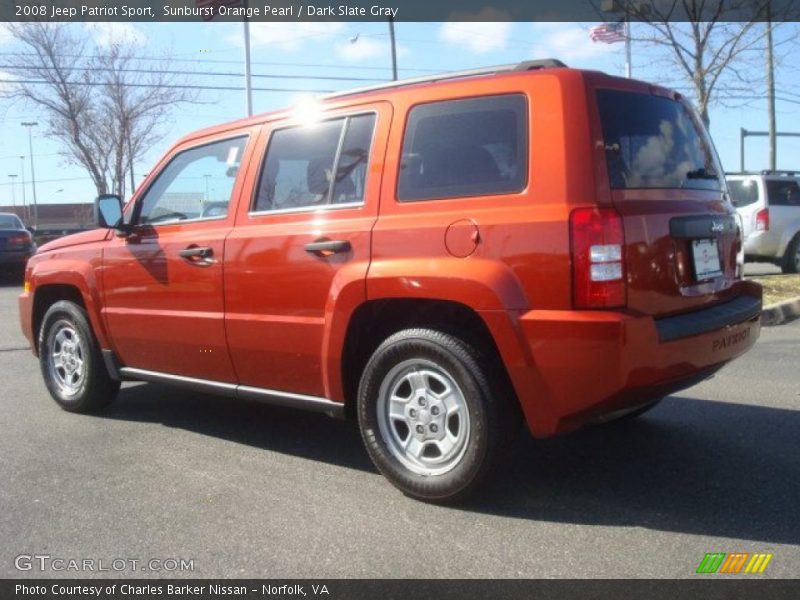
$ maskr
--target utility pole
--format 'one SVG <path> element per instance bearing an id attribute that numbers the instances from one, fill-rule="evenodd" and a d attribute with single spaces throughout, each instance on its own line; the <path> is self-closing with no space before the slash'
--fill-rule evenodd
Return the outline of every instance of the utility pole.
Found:
<path id="1" fill-rule="evenodd" d="M 246 16 L 248 5 L 247 0 L 244 0 L 243 5 L 245 9 L 245 15 L 243 21 L 245 71 L 245 84 L 246 106 L 246 112 L 248 117 L 253 116 L 252 85 L 251 62 L 249 18 Z"/>
<path id="2" fill-rule="evenodd" d="M 396 44 L 395 36 L 394 19 L 390 15 L 389 20 L 389 29 L 391 50 L 392 66 L 392 80 L 397 82 L 398 76 L 397 67 Z"/>
<path id="3" fill-rule="evenodd" d="M 767 90 L 768 112 L 769 154 L 769 170 L 776 170 L 777 158 L 775 100 L 774 64 L 773 49 L 773 38 L 771 14 L 771 0 L 766 3 L 766 19 L 765 24 L 766 28 L 767 50 Z"/>
<path id="4" fill-rule="evenodd" d="M 21 125 L 28 128 L 29 136 L 29 150 L 31 166 L 31 179 L 33 195 L 33 226 L 38 227 L 38 208 L 36 190 L 34 164 L 34 159 L 32 141 L 32 128 L 38 125 L 38 122 L 33 121 L 31 122 L 22 122 Z"/>
<path id="5" fill-rule="evenodd" d="M 625 48 L 626 60 L 626 78 L 632 78 L 632 57 L 631 44 L 630 21 L 630 17 L 626 13 L 624 23 Z"/>

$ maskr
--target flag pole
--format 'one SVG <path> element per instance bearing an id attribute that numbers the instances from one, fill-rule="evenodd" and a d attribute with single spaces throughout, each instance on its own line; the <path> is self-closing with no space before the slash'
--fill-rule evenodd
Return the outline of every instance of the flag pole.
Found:
<path id="1" fill-rule="evenodd" d="M 627 14 L 624 21 L 625 48 L 626 56 L 626 77 L 630 79 L 632 76 L 631 51 L 630 26 L 630 18 Z"/>
<path id="2" fill-rule="evenodd" d="M 253 116 L 252 91 L 251 62 L 250 49 L 250 39 L 249 20 L 246 14 L 247 6 L 247 0 L 244 0 L 243 4 L 245 9 L 245 14 L 243 22 L 244 44 L 245 78 L 246 112 L 248 117 Z"/>

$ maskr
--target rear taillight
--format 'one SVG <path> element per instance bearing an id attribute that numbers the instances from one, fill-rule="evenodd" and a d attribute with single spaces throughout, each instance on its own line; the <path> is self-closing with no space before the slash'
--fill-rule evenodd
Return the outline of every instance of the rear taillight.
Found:
<path id="1" fill-rule="evenodd" d="M 31 239 L 29 235 L 24 233 L 19 233 L 21 234 L 16 234 L 9 237 L 7 242 L 9 247 L 20 248 L 28 247 L 31 243 Z"/>
<path id="2" fill-rule="evenodd" d="M 626 305 L 625 265 L 623 252 L 624 248 L 624 235 L 622 219 L 615 209 L 607 208 L 586 208 L 574 210 L 570 216 L 570 226 L 573 274 L 573 287 L 574 307 L 579 308 L 603 308 L 620 307 Z"/>
<path id="3" fill-rule="evenodd" d="M 764 208 L 756 213 L 755 230 L 758 231 L 769 231 L 769 212 L 768 208 Z"/>

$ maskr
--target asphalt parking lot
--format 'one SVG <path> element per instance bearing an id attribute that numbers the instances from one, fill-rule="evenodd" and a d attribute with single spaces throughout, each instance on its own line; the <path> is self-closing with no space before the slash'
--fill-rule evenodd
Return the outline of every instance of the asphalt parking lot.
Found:
<path id="1" fill-rule="evenodd" d="M 71 415 L 60 410 L 47 394 L 35 360 L 18 330 L 16 282 L 0 285 L 0 358 L 4 372 L 0 398 L 0 577 L 49 577 L 89 575 L 93 573 L 18 571 L 13 563 L 19 554 L 42 554 L 68 559 L 192 559 L 194 571 L 173 574 L 182 577 L 616 577 L 691 577 L 706 552 L 767 552 L 775 554 L 763 577 L 796 577 L 800 569 L 800 452 L 800 322 L 764 330 L 756 348 L 709 381 L 675 395 L 637 422 L 611 428 L 592 428 L 553 440 L 525 440 L 488 497 L 462 508 L 440 508 L 409 500 L 393 489 L 371 466 L 354 425 L 314 415 L 197 394 L 153 384 L 127 384 L 114 404 L 100 417 Z M 118 573 L 124 576 L 152 576 L 157 573 L 137 570 Z"/>

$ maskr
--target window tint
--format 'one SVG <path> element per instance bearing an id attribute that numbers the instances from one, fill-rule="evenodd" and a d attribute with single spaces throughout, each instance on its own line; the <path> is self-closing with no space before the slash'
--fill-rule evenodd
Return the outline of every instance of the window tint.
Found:
<path id="1" fill-rule="evenodd" d="M 139 222 L 153 224 L 188 219 L 217 218 L 227 215 L 233 188 L 247 138 L 242 137 L 213 143 L 179 153 L 159 175 L 144 197 L 139 216 Z"/>
<path id="2" fill-rule="evenodd" d="M 682 103 L 665 97 L 609 90 L 598 90 L 597 97 L 604 138 L 609 179 L 613 188 L 688 188 L 721 190 L 721 172 L 708 135 Z"/>
<path id="3" fill-rule="evenodd" d="M 370 114 L 331 120 L 313 125 L 288 128 L 275 131 L 271 137 L 254 207 L 254 211 L 285 210 L 326 205 L 363 202 L 365 181 L 370 148 L 376 115 Z"/>
<path id="4" fill-rule="evenodd" d="M 410 112 L 404 138 L 397 194 L 399 201 L 410 201 L 519 192 L 524 188 L 527 180 L 528 132 L 526 102 L 523 95 L 507 95 L 432 103 L 414 107 Z"/>
<path id="5" fill-rule="evenodd" d="M 745 179 L 743 180 L 728 180 L 727 183 L 733 205 L 738 208 L 746 206 L 755 203 L 759 197 L 759 188 L 756 180 L 752 179 Z"/>
<path id="6" fill-rule="evenodd" d="M 797 181 L 776 181 L 772 180 L 766 182 L 768 194 L 769 204 L 775 206 L 800 206 L 800 187 Z"/>

